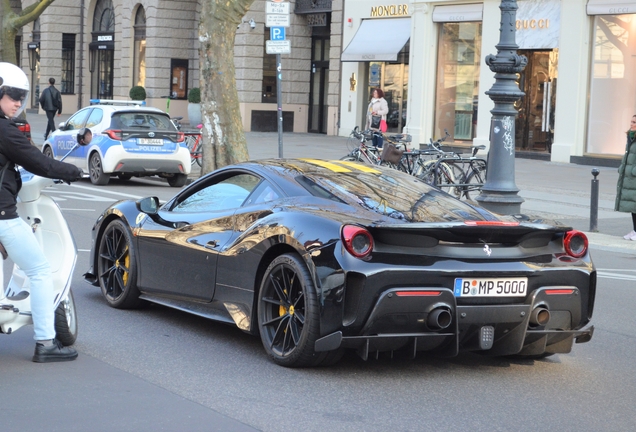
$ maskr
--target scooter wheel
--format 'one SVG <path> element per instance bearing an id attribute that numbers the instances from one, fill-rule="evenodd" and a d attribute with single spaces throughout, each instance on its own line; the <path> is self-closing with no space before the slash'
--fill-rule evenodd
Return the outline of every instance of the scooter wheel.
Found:
<path id="1" fill-rule="evenodd" d="M 66 298 L 60 302 L 55 312 L 55 321 L 56 339 L 61 342 L 63 346 L 69 346 L 74 344 L 77 338 L 78 332 L 77 317 L 74 299 L 71 291 L 69 290 Z"/>

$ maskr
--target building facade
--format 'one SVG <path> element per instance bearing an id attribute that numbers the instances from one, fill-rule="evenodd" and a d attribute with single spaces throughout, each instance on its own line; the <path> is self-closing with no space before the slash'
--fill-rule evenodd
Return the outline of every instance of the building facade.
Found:
<path id="1" fill-rule="evenodd" d="M 498 0 L 466 1 L 382 0 L 291 0 L 290 26 L 286 30 L 292 53 L 281 55 L 284 130 L 347 136 L 355 126 L 364 126 L 370 92 L 375 86 L 383 89 L 390 109 L 387 119 L 390 132 L 406 132 L 413 135 L 415 145 L 423 145 L 449 132 L 449 142 L 457 146 L 489 145 L 492 102 L 485 93 L 494 85 L 494 74 L 485 66 L 484 57 L 497 52 L 501 14 Z M 517 103 L 516 146 L 519 154 L 560 162 L 615 163 L 624 151 L 624 134 L 635 112 L 636 4 L 633 0 L 519 0 L 516 23 L 518 51 L 529 59 L 526 69 L 519 75 L 518 83 L 525 96 Z M 34 89 L 30 109 L 37 109 L 37 96 L 50 77 L 55 77 L 63 94 L 65 113 L 71 113 L 95 98 L 127 99 L 131 86 L 142 85 L 147 91 L 147 104 L 187 117 L 187 92 L 199 84 L 198 25 L 201 6 L 198 0 L 142 0 L 134 3 L 121 0 L 56 0 L 32 26 L 24 29 L 19 40 L 20 64 L 31 78 Z M 240 105 L 245 131 L 276 131 L 276 55 L 265 53 L 271 30 L 266 25 L 266 0 L 256 0 L 237 28 L 234 59 Z M 24 0 L 24 8 L 35 0 Z"/>
<path id="2" fill-rule="evenodd" d="M 148 105 L 169 111 L 171 115 L 187 117 L 187 96 L 190 89 L 199 86 L 198 24 L 201 7 L 199 0 L 144 0 L 131 2 L 120 0 L 56 0 L 34 23 L 24 28 L 20 40 L 20 64 L 30 78 L 34 90 L 29 106 L 32 111 L 38 109 L 37 100 L 40 90 L 48 86 L 48 77 L 54 77 L 63 96 L 64 113 L 71 113 L 88 104 L 91 99 L 127 99 L 131 88 L 138 85 L 145 87 Z M 286 131 L 337 134 L 340 70 L 342 0 L 298 0 L 291 3 L 290 25 L 285 32 L 291 44 L 291 54 L 281 55 L 284 126 Z M 245 130 L 276 130 L 276 55 L 266 54 L 265 45 L 270 36 L 270 30 L 266 25 L 266 0 L 256 0 L 238 27 L 235 42 L 235 62 L 238 93 Z M 35 0 L 24 0 L 23 7 L 29 6 Z"/>
<path id="3" fill-rule="evenodd" d="M 482 61 L 489 54 L 496 54 L 501 17 L 498 1 L 438 1 L 346 0 L 344 12 L 340 135 L 347 135 L 353 127 L 364 123 L 370 88 L 381 86 L 387 93 L 393 127 L 413 135 L 415 143 L 422 145 L 448 132 L 452 143 L 459 146 L 489 144 L 491 109 L 495 106 L 485 93 L 494 85 L 494 75 Z M 520 54 L 527 56 L 528 65 L 518 78 L 518 83 L 525 96 L 516 103 L 519 113 L 516 123 L 516 145 L 518 154 L 560 162 L 592 162 L 613 165 L 624 151 L 625 135 L 631 116 L 636 113 L 634 53 L 636 46 L 636 3 L 628 1 L 588 0 L 518 0 L 516 38 Z M 396 80 L 395 67 L 405 72 Z M 405 27 L 411 28 L 406 38 L 403 31 Z M 377 46 L 392 52 L 379 52 Z"/>

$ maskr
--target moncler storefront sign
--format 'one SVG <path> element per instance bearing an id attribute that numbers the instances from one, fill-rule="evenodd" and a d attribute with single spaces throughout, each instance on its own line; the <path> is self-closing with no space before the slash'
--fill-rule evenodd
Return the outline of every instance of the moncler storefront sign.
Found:
<path id="1" fill-rule="evenodd" d="M 388 17 L 409 16 L 408 4 L 391 4 L 393 5 L 372 6 L 371 9 L 370 17 L 374 18 L 379 17 Z"/>

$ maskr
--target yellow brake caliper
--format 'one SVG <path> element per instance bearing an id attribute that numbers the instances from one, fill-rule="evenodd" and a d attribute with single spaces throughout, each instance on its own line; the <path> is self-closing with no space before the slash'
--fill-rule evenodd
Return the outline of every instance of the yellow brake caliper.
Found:
<path id="1" fill-rule="evenodd" d="M 124 252 L 125 253 L 124 262 L 125 268 L 128 269 L 130 268 L 130 256 L 128 253 L 128 246 Z M 124 271 L 122 277 L 124 285 L 127 285 L 127 282 L 129 274 L 128 271 Z M 115 264 L 115 266 L 119 268 L 119 260 L 117 260 Z"/>

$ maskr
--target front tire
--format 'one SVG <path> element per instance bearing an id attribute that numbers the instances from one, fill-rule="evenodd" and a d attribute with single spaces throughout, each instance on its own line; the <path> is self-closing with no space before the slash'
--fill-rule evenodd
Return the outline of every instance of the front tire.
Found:
<path id="1" fill-rule="evenodd" d="M 74 300 L 71 289 L 69 290 L 66 298 L 60 302 L 55 311 L 55 323 L 56 339 L 60 341 L 65 346 L 69 346 L 74 344 L 77 338 L 78 333 L 77 314 Z"/>
<path id="2" fill-rule="evenodd" d="M 46 157 L 53 158 L 54 158 L 54 156 L 51 148 L 50 147 L 46 147 L 43 151 L 43 153 Z"/>
<path id="3" fill-rule="evenodd" d="M 103 168 L 102 162 L 101 158 L 97 152 L 96 152 L 91 155 L 89 162 L 89 169 L 90 179 L 93 184 L 98 185 L 104 185 L 108 184 L 110 178 L 109 174 L 104 173 Z"/>
<path id="4" fill-rule="evenodd" d="M 275 258 L 265 271 L 259 292 L 258 313 L 258 323 L 260 336 L 265 350 L 269 356 L 276 364 L 287 367 L 301 367 L 312 366 L 321 360 L 321 356 L 314 351 L 314 345 L 319 335 L 319 314 L 314 285 L 307 268 L 298 255 L 292 254 L 286 254 Z"/>
<path id="5" fill-rule="evenodd" d="M 139 290 L 136 285 L 137 270 L 136 265 L 136 253 L 128 227 L 121 220 L 117 219 L 111 222 L 104 231 L 99 243 L 97 267 L 99 284 L 103 295 L 111 307 L 122 309 L 137 308 L 141 303 Z"/>

